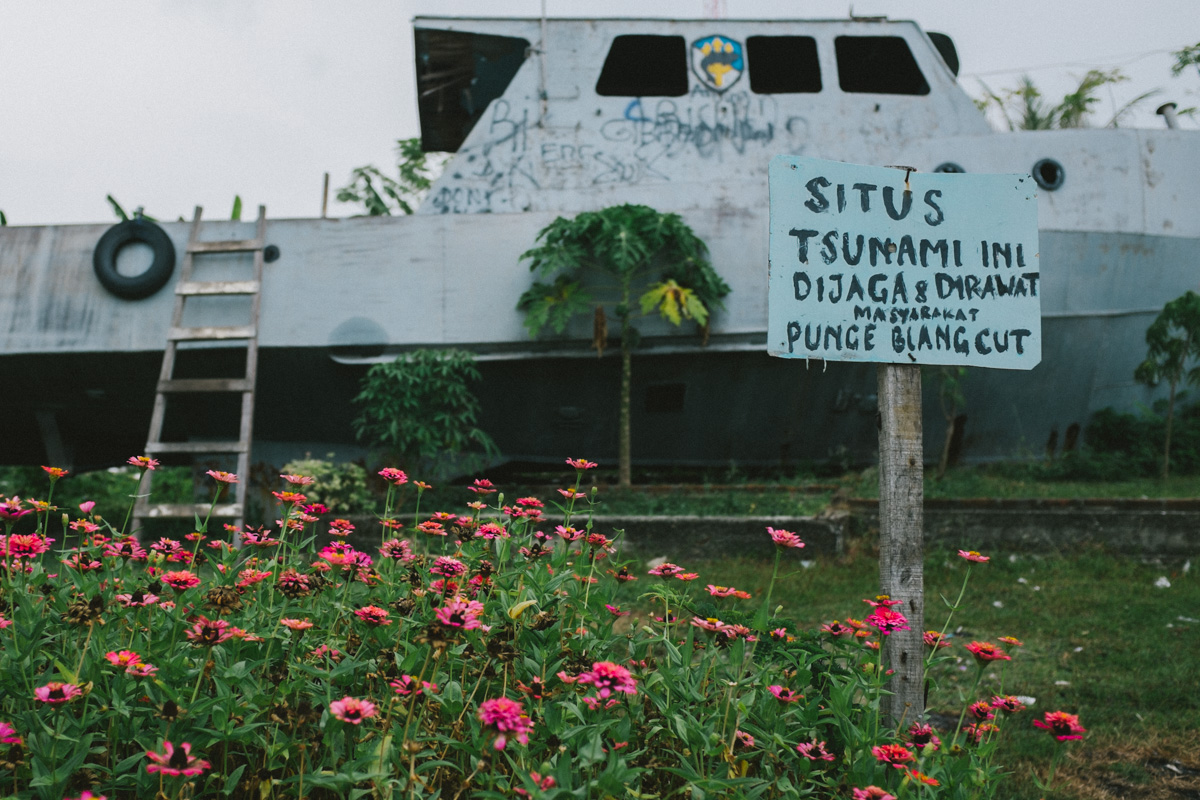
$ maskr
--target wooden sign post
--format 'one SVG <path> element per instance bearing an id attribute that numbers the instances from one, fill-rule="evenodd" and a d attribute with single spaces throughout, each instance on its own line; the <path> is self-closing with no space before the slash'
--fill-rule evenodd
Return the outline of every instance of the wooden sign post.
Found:
<path id="1" fill-rule="evenodd" d="M 881 593 L 897 601 L 910 627 L 884 636 L 884 658 L 893 675 L 882 712 L 895 722 L 920 719 L 924 716 L 923 457 L 920 364 L 1031 369 L 1041 361 L 1041 342 L 1036 193 L 1029 175 L 916 174 L 910 168 L 890 169 L 779 155 L 770 161 L 770 271 L 768 289 L 768 353 L 777 357 L 878 363 Z"/>

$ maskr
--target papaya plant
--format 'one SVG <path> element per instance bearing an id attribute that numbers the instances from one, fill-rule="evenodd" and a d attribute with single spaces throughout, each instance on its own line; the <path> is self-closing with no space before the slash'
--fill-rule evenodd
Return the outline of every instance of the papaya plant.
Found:
<path id="1" fill-rule="evenodd" d="M 579 214 L 573 218 L 559 217 L 537 234 L 536 246 L 521 255 L 538 278 L 520 298 L 517 308 L 525 314 L 525 326 L 534 337 L 547 328 L 561 335 L 575 315 L 591 313 L 593 317 L 593 345 L 601 357 L 608 341 L 608 321 L 610 313 L 620 325 L 621 372 L 619 404 L 618 458 L 619 484 L 627 487 L 631 482 L 631 360 L 639 335 L 634 321 L 657 314 L 678 327 L 686 319 L 697 324 L 706 342 L 711 312 L 731 290 L 711 266 L 706 245 L 677 214 L 665 214 L 647 206 L 627 204 Z"/>

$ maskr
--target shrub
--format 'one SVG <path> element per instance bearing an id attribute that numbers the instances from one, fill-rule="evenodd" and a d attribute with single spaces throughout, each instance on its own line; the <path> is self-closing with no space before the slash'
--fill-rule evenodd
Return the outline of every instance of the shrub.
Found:
<path id="1" fill-rule="evenodd" d="M 311 503 L 321 503 L 327 506 L 331 513 L 346 514 L 360 511 L 371 506 L 373 498 L 367 484 L 367 471 L 361 464 L 350 462 L 336 464 L 332 461 L 333 453 L 326 460 L 309 458 L 300 459 L 289 462 L 283 468 L 284 474 L 299 474 L 313 478 L 313 483 L 305 487 L 304 491 Z"/>
<path id="2" fill-rule="evenodd" d="M 354 425 L 357 436 L 382 452 L 385 459 L 397 461 L 410 470 L 420 469 L 435 474 L 441 469 L 457 469 L 469 472 L 471 463 L 478 464 L 498 455 L 498 450 L 490 436 L 476 426 L 480 403 L 467 385 L 481 378 L 470 353 L 454 350 L 416 350 L 398 357 L 395 362 L 373 365 L 363 379 L 361 390 L 354 401 L 362 410 Z"/>

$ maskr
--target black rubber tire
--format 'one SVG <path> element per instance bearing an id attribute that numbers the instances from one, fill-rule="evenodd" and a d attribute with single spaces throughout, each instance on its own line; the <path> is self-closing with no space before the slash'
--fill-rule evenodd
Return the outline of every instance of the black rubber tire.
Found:
<path id="1" fill-rule="evenodd" d="M 120 222 L 106 231 L 99 240 L 94 251 L 93 261 L 95 274 L 102 285 L 112 294 L 125 299 L 136 300 L 148 297 L 160 290 L 170 280 L 175 264 L 175 251 L 173 243 L 161 227 L 145 219 L 135 219 Z M 153 260 L 147 271 L 135 276 L 125 276 L 118 273 L 116 266 L 116 257 L 122 247 L 133 242 L 142 242 L 153 250 Z"/>

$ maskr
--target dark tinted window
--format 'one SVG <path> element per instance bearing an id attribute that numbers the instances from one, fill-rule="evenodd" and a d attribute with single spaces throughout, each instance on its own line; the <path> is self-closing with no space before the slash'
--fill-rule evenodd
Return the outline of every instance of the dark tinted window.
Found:
<path id="1" fill-rule="evenodd" d="M 501 96 L 525 60 L 529 44 L 526 39 L 431 29 L 415 29 L 418 102 L 421 124 L 422 148 L 427 151 L 457 151 L 490 102 Z"/>
<path id="2" fill-rule="evenodd" d="M 885 94 L 924 95 L 929 93 L 929 86 L 916 63 L 906 41 L 900 37 L 868 36 L 843 36 L 835 38 L 835 49 L 838 63 L 839 85 L 844 92 Z"/>
<path id="3" fill-rule="evenodd" d="M 650 96 L 684 96 L 688 91 L 687 56 L 685 42 L 682 36 L 638 35 L 622 35 L 615 38 L 605 61 L 596 89 L 598 95 L 635 97 Z"/>
<path id="4" fill-rule="evenodd" d="M 820 92 L 822 86 L 815 39 L 805 36 L 752 36 L 747 39 L 747 44 L 751 90 L 763 94 L 808 93 Z"/>
<path id="5" fill-rule="evenodd" d="M 667 413 L 683 411 L 686 392 L 686 385 L 681 383 L 651 385 L 647 387 L 645 399 L 645 411 L 651 413 Z"/>

